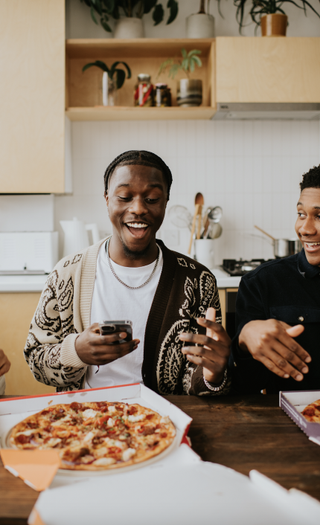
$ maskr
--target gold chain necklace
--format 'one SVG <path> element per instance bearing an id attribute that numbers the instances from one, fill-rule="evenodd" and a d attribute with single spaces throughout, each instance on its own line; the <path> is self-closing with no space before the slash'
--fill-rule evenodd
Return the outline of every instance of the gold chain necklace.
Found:
<path id="1" fill-rule="evenodd" d="M 160 256 L 160 249 L 158 245 L 157 243 L 158 250 L 158 253 L 154 268 L 153 269 L 150 275 L 146 281 L 142 284 L 138 286 L 134 287 L 130 286 L 121 280 L 116 273 L 112 265 L 111 260 L 109 254 L 109 246 L 110 238 L 109 238 L 106 243 L 106 249 L 105 247 L 108 263 L 111 271 L 113 275 L 121 284 L 130 289 L 139 289 L 143 287 L 148 284 L 151 280 L 157 268 Z"/>

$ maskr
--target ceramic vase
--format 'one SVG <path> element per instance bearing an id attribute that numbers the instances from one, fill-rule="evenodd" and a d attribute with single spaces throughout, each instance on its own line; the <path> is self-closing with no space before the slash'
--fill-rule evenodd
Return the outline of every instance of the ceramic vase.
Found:
<path id="1" fill-rule="evenodd" d="M 186 20 L 187 38 L 214 38 L 215 34 L 215 20 L 213 16 L 209 14 L 203 13 L 197 13 L 189 16 Z"/>
<path id="2" fill-rule="evenodd" d="M 190 107 L 197 106 L 201 105 L 202 101 L 202 80 L 194 79 L 181 79 L 177 85 L 177 102 L 178 106 L 183 107 Z"/>
<path id="3" fill-rule="evenodd" d="M 116 23 L 114 33 L 114 38 L 121 39 L 127 39 L 144 38 L 144 28 L 142 19 L 138 18 L 130 17 L 121 17 Z"/>
<path id="4" fill-rule="evenodd" d="M 279 36 L 286 36 L 286 31 L 288 23 L 288 16 L 280 13 L 274 14 L 269 14 L 261 16 L 261 22 L 260 20 L 261 30 L 261 36 L 270 36 L 274 37 Z"/>

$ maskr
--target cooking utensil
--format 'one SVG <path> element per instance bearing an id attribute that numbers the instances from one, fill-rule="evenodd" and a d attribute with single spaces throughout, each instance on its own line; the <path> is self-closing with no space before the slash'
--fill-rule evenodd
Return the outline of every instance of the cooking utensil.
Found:
<path id="1" fill-rule="evenodd" d="M 222 233 L 222 227 L 220 223 L 210 223 L 206 238 L 212 239 L 216 239 L 220 237 Z"/>
<path id="2" fill-rule="evenodd" d="M 198 192 L 195 198 L 195 204 L 196 202 L 199 206 L 198 211 L 198 216 L 197 233 L 196 238 L 199 239 L 200 239 L 201 230 L 202 216 L 202 208 L 204 204 L 204 198 L 202 194 L 203 193 Z"/>
<path id="3" fill-rule="evenodd" d="M 275 258 L 280 258 L 285 257 L 297 253 L 302 250 L 302 245 L 299 239 L 277 239 L 272 236 L 257 226 L 255 224 L 254 227 L 270 238 L 271 238 L 273 242 L 274 254 Z"/>
<path id="4" fill-rule="evenodd" d="M 180 205 L 174 205 L 169 209 L 168 213 L 168 217 L 174 225 L 180 228 L 188 227 L 191 231 L 192 220 L 192 216 L 188 209 L 184 206 Z"/>
<path id="5" fill-rule="evenodd" d="M 195 231 L 197 218 L 198 218 L 199 221 L 199 209 L 201 205 L 200 214 L 204 203 L 204 199 L 202 194 L 201 193 L 197 193 L 195 197 L 195 208 L 192 223 L 191 229 L 191 233 L 188 251 L 188 254 L 192 253 L 191 252 L 192 244 Z M 201 227 L 201 222 L 200 224 L 200 229 Z M 201 217 L 200 215 L 200 219 L 201 221 Z"/>
<path id="6" fill-rule="evenodd" d="M 219 205 L 215 207 L 207 208 L 207 209 L 204 215 L 204 228 L 200 238 L 218 238 L 215 236 L 217 232 L 219 237 L 222 232 L 222 228 L 214 228 L 214 225 L 219 223 L 221 219 L 222 215 L 222 209 Z"/>
<path id="7" fill-rule="evenodd" d="M 195 208 L 192 222 L 190 239 L 188 251 L 188 254 L 190 254 L 193 240 L 194 233 L 195 231 L 196 221 L 198 214 L 199 208 L 199 204 L 195 204 Z"/>

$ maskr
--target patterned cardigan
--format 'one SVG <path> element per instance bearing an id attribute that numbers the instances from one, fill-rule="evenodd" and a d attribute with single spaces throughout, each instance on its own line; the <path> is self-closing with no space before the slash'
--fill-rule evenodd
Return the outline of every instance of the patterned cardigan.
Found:
<path id="1" fill-rule="evenodd" d="M 146 327 L 142 374 L 144 385 L 161 394 L 175 394 L 218 395 L 206 387 L 203 380 L 202 367 L 191 364 L 181 352 L 183 342 L 179 340 L 179 333 L 187 331 L 198 333 L 204 330 L 196 322 L 196 317 L 204 317 L 208 307 L 213 306 L 217 311 L 217 321 L 221 323 L 221 314 L 219 298 L 215 277 L 208 269 L 190 258 L 169 250 L 161 241 L 157 241 L 163 251 L 163 267 L 160 279 L 149 314 Z M 96 269 L 96 265 L 99 249 L 104 240 L 75 255 L 66 257 L 60 261 L 49 275 L 31 324 L 24 352 L 25 358 L 35 378 L 42 383 L 56 387 L 57 391 L 81 389 L 88 365 L 80 360 L 75 349 L 75 340 L 78 334 L 90 326 L 90 316 Z M 229 392 L 229 380 L 227 385 L 219 394 Z"/>

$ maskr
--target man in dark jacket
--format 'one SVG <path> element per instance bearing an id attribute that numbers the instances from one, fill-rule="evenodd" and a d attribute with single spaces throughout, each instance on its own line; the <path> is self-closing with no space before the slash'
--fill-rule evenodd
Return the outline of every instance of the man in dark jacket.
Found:
<path id="1" fill-rule="evenodd" d="M 232 355 L 234 363 L 233 388 L 240 392 L 258 392 L 265 388 L 269 394 L 282 390 L 296 390 L 319 389 L 320 385 L 320 210 L 320 165 L 306 172 L 300 185 L 301 191 L 297 207 L 298 214 L 295 229 L 304 249 L 298 254 L 266 263 L 242 277 L 237 298 L 236 311 L 237 332 L 232 344 Z"/>

